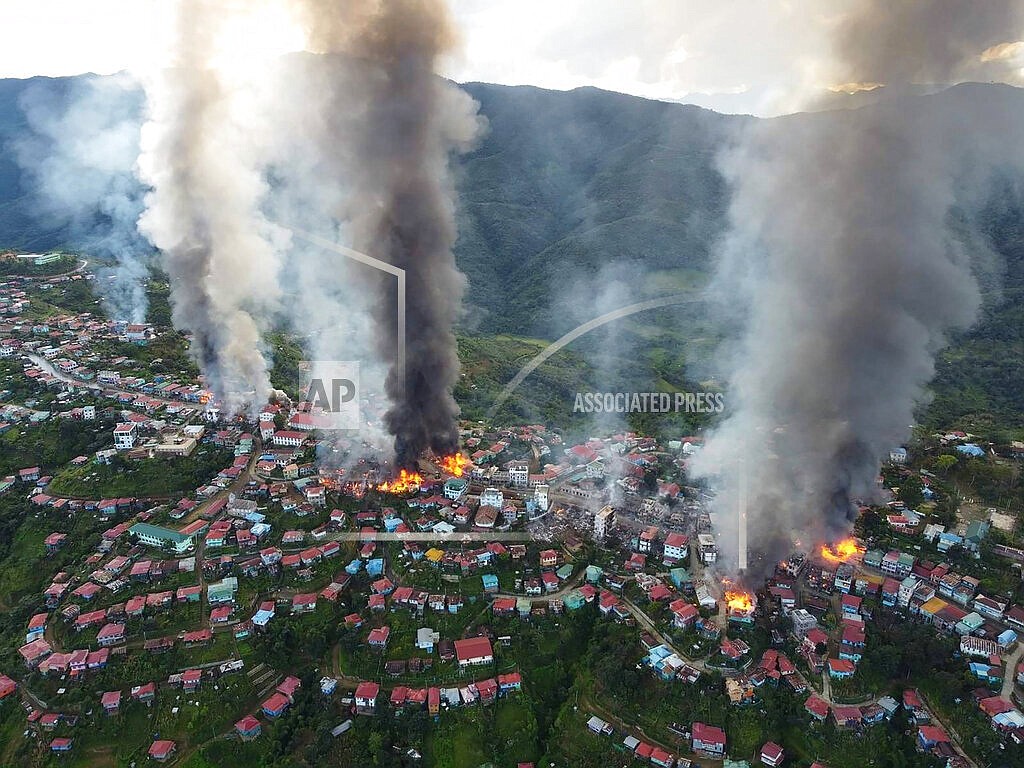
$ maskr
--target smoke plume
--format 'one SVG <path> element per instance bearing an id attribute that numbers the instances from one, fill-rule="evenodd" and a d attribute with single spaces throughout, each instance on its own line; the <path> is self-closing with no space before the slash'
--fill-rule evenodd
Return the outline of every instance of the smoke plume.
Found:
<path id="1" fill-rule="evenodd" d="M 736 568 L 740 561 L 737 507 L 744 473 L 749 486 L 748 539 L 765 559 L 749 568 L 764 573 L 802 541 L 804 547 L 848 533 L 858 500 L 873 497 L 881 459 L 904 439 L 934 371 L 934 357 L 951 330 L 971 325 L 982 301 L 971 263 L 977 255 L 949 225 L 952 210 L 971 205 L 971 184 L 982 183 L 994 164 L 1019 153 L 1010 137 L 1021 117 L 1019 101 L 991 91 L 978 100 L 967 85 L 958 94 L 885 102 L 866 108 L 767 121 L 746 132 L 722 163 L 733 186 L 729 233 L 723 245 L 717 286 L 725 298 L 742 306 L 743 334 L 732 354 L 727 417 L 694 465 L 697 475 L 712 478 L 718 492 L 715 518 L 726 567 Z M 837 82 L 898 85 L 955 82 L 975 67 L 981 53 L 1017 30 L 1018 13 L 1009 2 L 966 4 L 943 0 L 909 3 L 864 0 L 839 24 L 835 46 Z"/>
<path id="2" fill-rule="evenodd" d="M 252 145 L 252 115 L 246 113 L 244 88 L 215 63 L 222 26 L 228 19 L 224 5 L 204 0 L 184 0 L 179 4 L 171 62 L 146 84 L 149 119 L 143 127 L 140 178 L 151 187 L 138 227 L 161 252 L 170 281 L 174 325 L 192 334 L 190 351 L 202 369 L 207 384 L 230 414 L 244 407 L 259 408 L 269 392 L 268 362 L 262 351 L 261 332 L 264 318 L 277 299 L 278 250 L 284 245 L 281 231 L 267 223 L 259 210 L 267 190 L 257 148 Z"/>
<path id="3" fill-rule="evenodd" d="M 147 305 L 145 289 L 150 247 L 138 233 L 134 224 L 142 209 L 142 191 L 132 173 L 139 151 L 139 120 L 140 102 L 137 84 L 124 74 L 107 77 L 88 77 L 58 89 L 51 83 L 32 87 L 20 100 L 29 131 L 13 143 L 13 155 L 30 190 L 33 213 L 42 223 L 64 229 L 70 246 L 83 251 L 98 279 L 96 284 L 112 319 L 138 323 L 145 320 Z M 110 262 L 97 264 L 97 257 Z"/>
<path id="4" fill-rule="evenodd" d="M 467 281 L 456 267 L 452 250 L 456 234 L 453 186 L 449 166 L 450 154 L 470 147 L 481 127 L 476 103 L 462 91 L 435 75 L 439 59 L 451 50 L 455 40 L 452 24 L 442 0 L 361 1 L 342 4 L 308 0 L 302 3 L 313 51 L 338 54 L 359 74 L 337 90 L 337 109 L 350 113 L 349 131 L 333 139 L 346 146 L 340 150 L 352 159 L 345 178 L 349 196 L 348 212 L 342 216 L 354 248 L 405 270 L 406 294 L 402 321 L 394 280 L 381 281 L 377 313 L 379 354 L 390 365 L 385 387 L 391 405 L 385 416 L 399 466 L 411 466 L 427 448 L 446 454 L 456 449 L 458 407 L 451 393 L 460 373 L 454 331 Z M 396 346 L 401 323 L 406 331 L 406 355 Z"/>

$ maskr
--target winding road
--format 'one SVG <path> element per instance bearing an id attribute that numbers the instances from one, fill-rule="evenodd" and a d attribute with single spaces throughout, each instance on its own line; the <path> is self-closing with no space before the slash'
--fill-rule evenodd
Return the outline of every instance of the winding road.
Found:
<path id="1" fill-rule="evenodd" d="M 44 358 L 33 353 L 25 353 L 23 356 L 31 360 L 33 364 L 54 377 L 64 382 L 68 383 L 110 396 L 116 397 L 116 395 L 127 390 L 84 380 L 75 377 L 56 368 Z M 192 403 L 141 393 L 137 393 L 165 405 L 200 405 L 197 403 Z"/>

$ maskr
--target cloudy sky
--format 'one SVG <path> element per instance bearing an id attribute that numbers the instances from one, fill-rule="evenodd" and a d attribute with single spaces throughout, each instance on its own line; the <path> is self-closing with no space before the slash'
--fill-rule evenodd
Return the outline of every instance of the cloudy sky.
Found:
<path id="1" fill-rule="evenodd" d="M 777 114 L 795 110 L 810 97 L 842 83 L 830 69 L 829 35 L 852 0 L 514 0 L 450 0 L 462 37 L 461 52 L 445 65 L 445 74 L 457 80 L 537 85 L 558 90 L 590 85 L 652 98 L 698 103 L 721 111 Z M 165 0 L 0 0 L 0 77 L 73 74 L 88 71 L 103 73 L 146 67 L 154 59 L 171 4 Z M 286 51 L 302 47 L 302 37 L 288 26 L 282 0 L 223 0 L 248 10 L 258 8 L 276 23 L 241 25 L 240 32 L 255 46 Z M 992 79 L 1024 84 L 1024 30 L 1008 30 L 1004 47 L 987 53 L 987 59 L 971 79 Z"/>

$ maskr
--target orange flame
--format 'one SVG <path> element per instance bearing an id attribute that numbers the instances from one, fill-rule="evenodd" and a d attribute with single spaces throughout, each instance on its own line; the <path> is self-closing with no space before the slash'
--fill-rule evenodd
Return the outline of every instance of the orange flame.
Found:
<path id="1" fill-rule="evenodd" d="M 820 555 L 826 561 L 834 563 L 847 562 L 855 556 L 864 553 L 864 548 L 859 545 L 853 538 L 846 538 L 832 545 L 827 544 L 823 544 L 820 549 Z"/>
<path id="2" fill-rule="evenodd" d="M 730 612 L 745 613 L 751 613 L 754 609 L 754 604 L 752 595 L 743 591 L 727 590 L 725 596 L 728 609 Z"/>
<path id="3" fill-rule="evenodd" d="M 462 477 L 466 469 L 470 464 L 470 460 L 460 453 L 447 455 L 440 458 L 438 463 L 441 469 L 446 473 L 456 477 Z"/>
<path id="4" fill-rule="evenodd" d="M 417 473 L 402 469 L 398 477 L 390 481 L 386 481 L 378 484 L 377 490 L 394 494 L 402 494 L 409 493 L 419 488 L 422 483 L 423 479 L 421 475 Z"/>

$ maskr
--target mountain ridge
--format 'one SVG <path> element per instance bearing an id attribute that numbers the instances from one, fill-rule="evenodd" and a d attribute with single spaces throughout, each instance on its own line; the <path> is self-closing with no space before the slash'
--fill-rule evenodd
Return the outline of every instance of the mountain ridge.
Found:
<path id="1" fill-rule="evenodd" d="M 464 336 L 506 334 L 551 340 L 605 310 L 675 290 L 698 290 L 710 274 L 717 240 L 725 232 L 729 189 L 718 168 L 720 153 L 742 128 L 765 118 L 722 114 L 699 106 L 659 101 L 588 87 L 561 92 L 536 87 L 467 83 L 461 86 L 478 101 L 490 127 L 475 149 L 459 158 L 455 167 L 460 235 L 454 253 L 469 282 L 461 328 Z M 1024 392 L 1020 333 L 1012 332 L 1024 295 L 1020 182 L 1012 183 L 995 209 L 991 204 L 985 230 L 998 236 L 994 247 L 1005 260 L 1001 303 L 989 307 L 975 330 L 956 337 L 954 347 L 939 358 L 936 398 L 954 419 L 989 410 L 1023 424 Z M 0 245 L 31 250 L 75 246 L 66 229 L 35 219 L 30 208 L 30 195 L 10 150 L 10 141 L 29 128 L 20 101 L 28 89 L 42 87 L 60 97 L 91 76 L 0 81 Z M 636 358 L 654 367 L 653 354 L 671 375 L 654 377 L 680 387 L 684 371 L 695 372 L 689 340 L 715 336 L 698 313 L 660 311 L 631 319 L 576 343 L 573 348 L 587 357 L 600 357 L 608 346 L 642 347 Z M 853 119 L 863 109 L 924 109 L 973 111 L 981 103 L 1024 104 L 1024 90 L 1005 85 L 969 83 L 928 94 L 896 94 L 849 112 L 821 111 L 769 118 L 780 121 Z M 629 382 L 631 360 L 620 357 L 603 363 L 605 381 Z M 956 367 L 972 349 L 972 374 Z"/>

